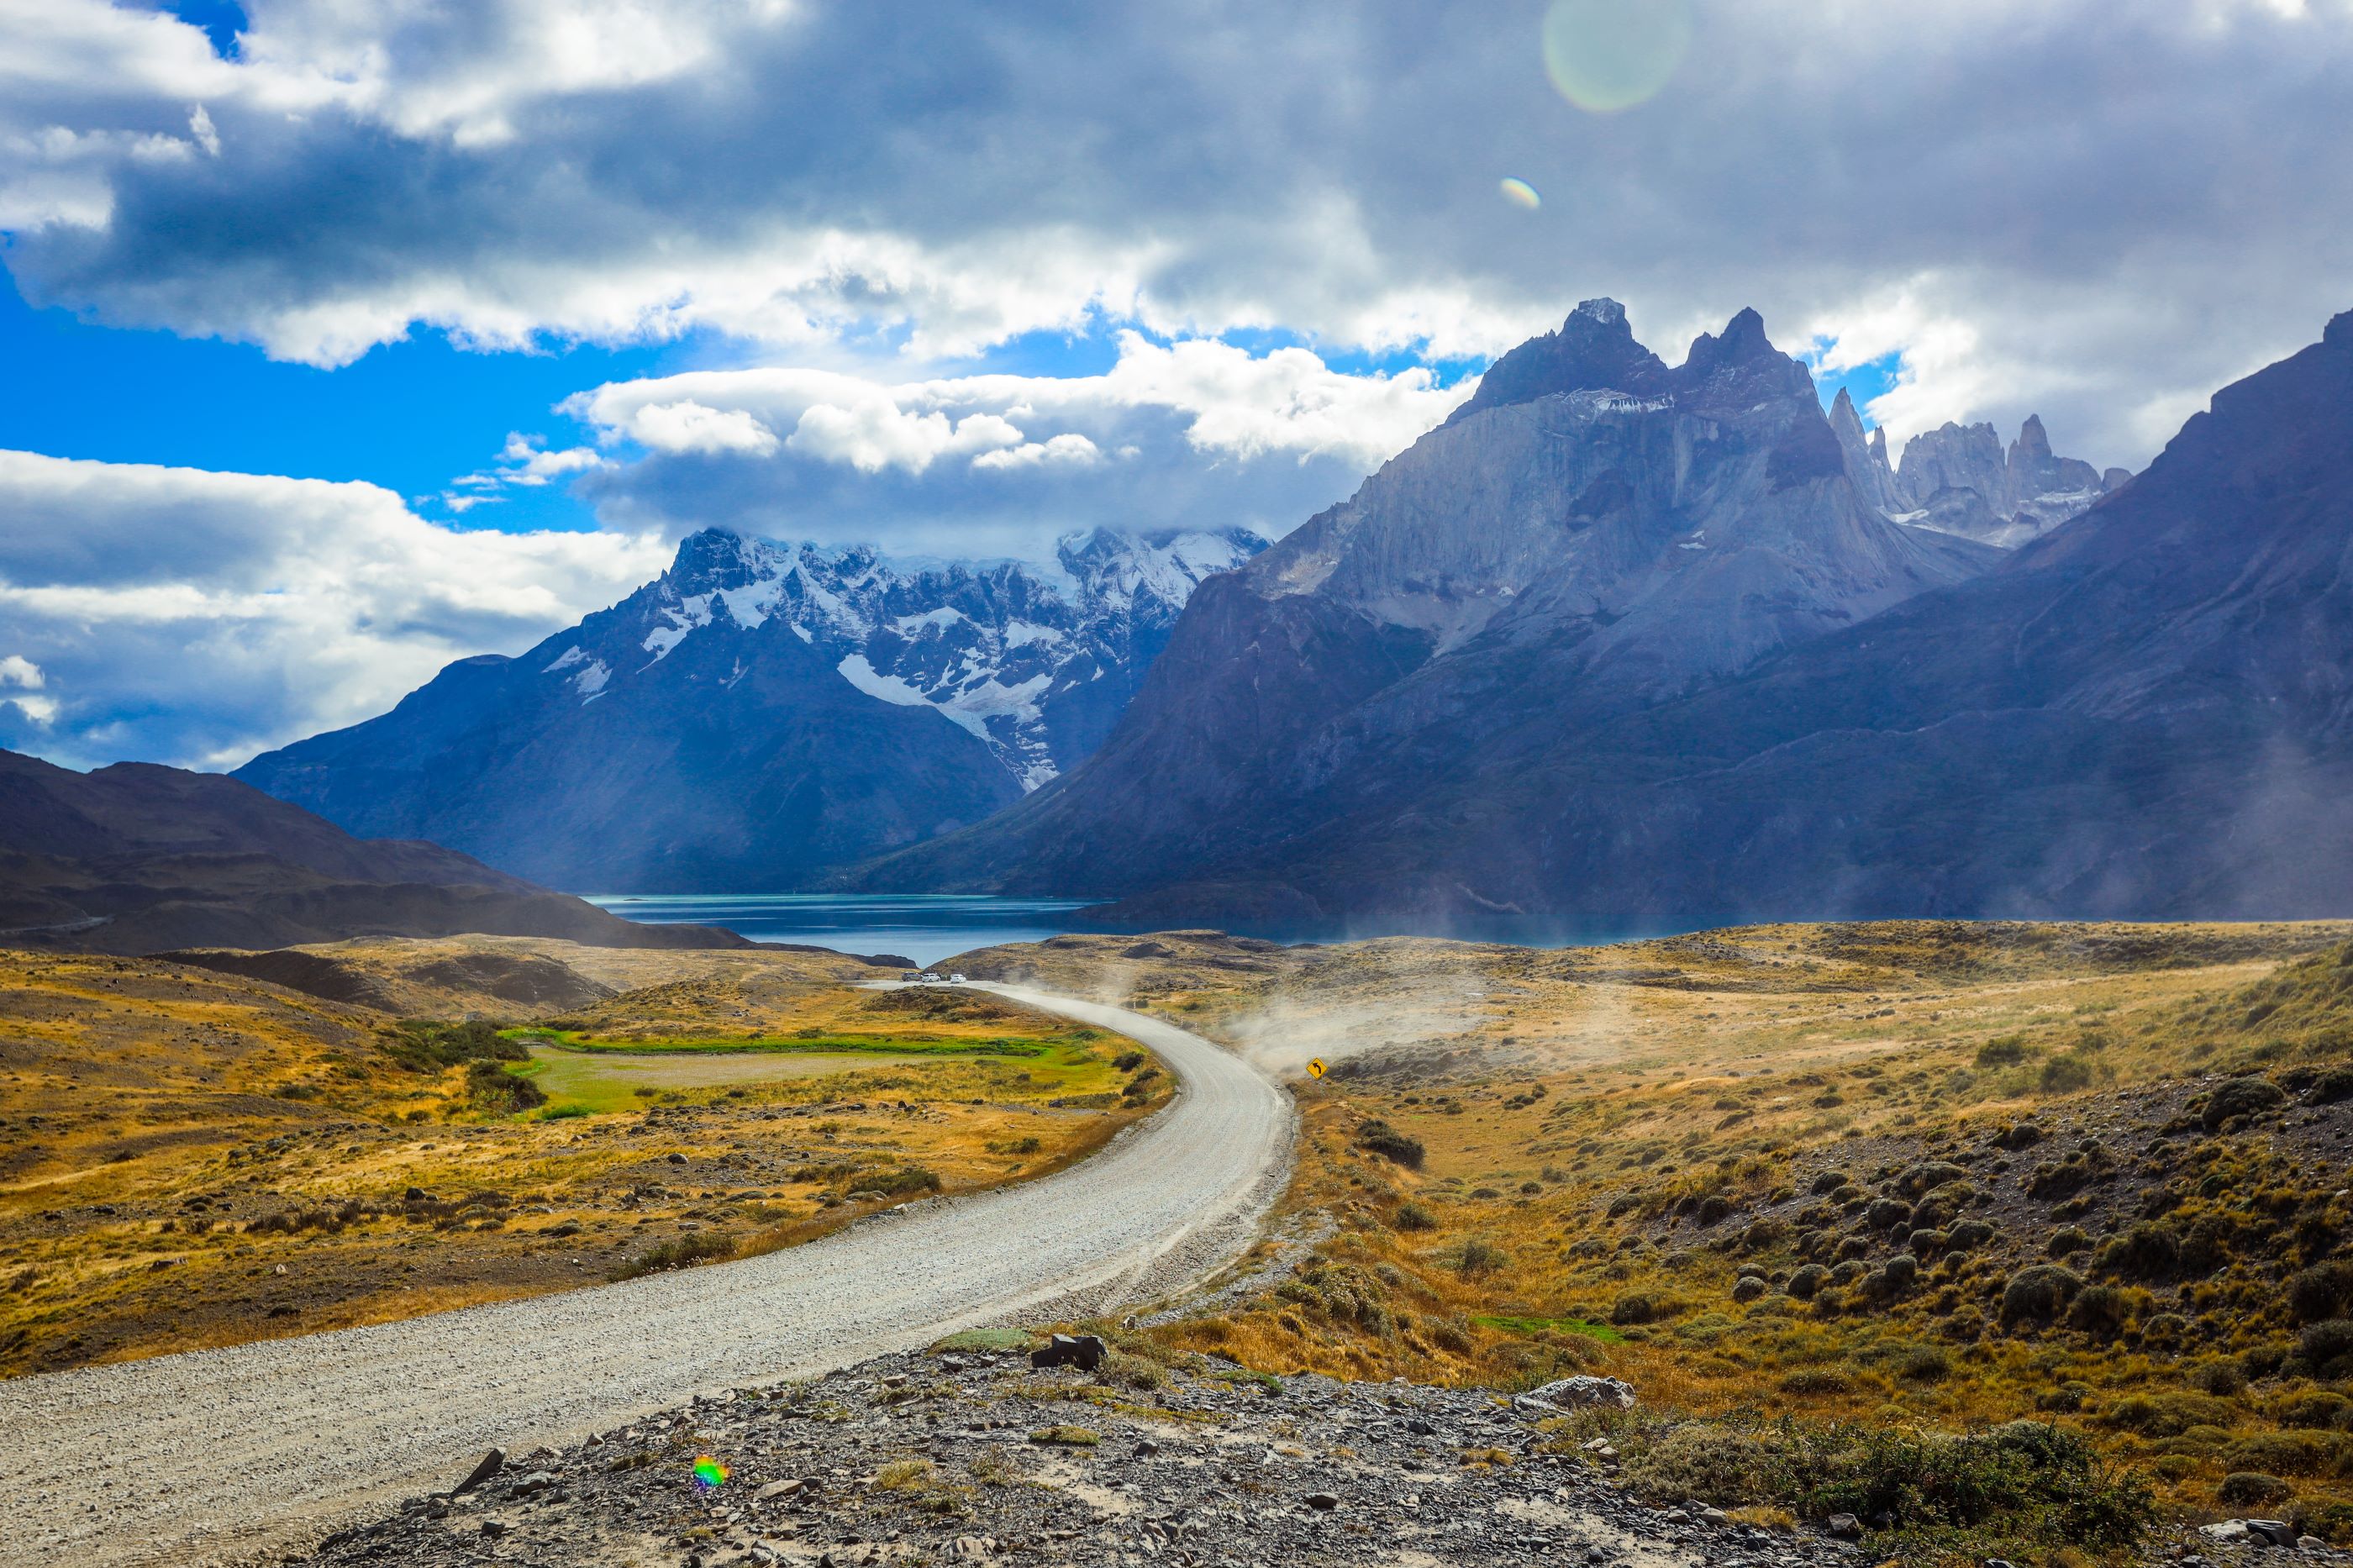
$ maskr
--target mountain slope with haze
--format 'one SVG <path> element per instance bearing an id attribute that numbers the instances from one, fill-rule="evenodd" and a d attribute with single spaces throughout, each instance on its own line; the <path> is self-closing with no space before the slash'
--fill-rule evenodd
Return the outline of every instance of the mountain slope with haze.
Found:
<path id="1" fill-rule="evenodd" d="M 959 885 L 1123 895 L 1133 919 L 1340 928 L 1529 931 L 1643 922 L 1867 915 L 2270 916 L 2341 912 L 2353 871 L 2353 314 L 2311 348 L 2220 393 L 2144 474 L 2025 548 L 1935 581 L 1886 536 L 1941 538 L 1887 521 L 1811 451 L 1837 440 L 1826 425 L 1725 416 L 1622 351 L 1603 371 L 1634 383 L 1613 416 L 1675 422 L 1674 488 L 1630 507 L 1600 562 L 1573 526 L 1542 571 L 1510 582 L 1509 607 L 1466 616 L 1464 593 L 1413 556 L 1446 530 L 1426 505 L 1394 537 L 1366 531 L 1327 563 L 1289 542 L 1198 599 L 1124 725 L 1091 766 L 987 826 L 871 868 L 868 885 Z M 1704 541 L 1772 563 L 1730 595 L 1665 567 L 1697 497 L 1738 496 Z M 1575 366 L 1521 402 L 1467 413 L 1369 482 L 1359 507 L 1454 434 L 1522 407 L 1558 420 L 1604 400 L 1561 384 Z M 1276 694 L 1253 747 L 1188 718 L 1248 690 Z M 1608 446 L 1599 412 L 1546 458 L 1584 488 Z M 1457 458 L 1464 494 L 1537 466 L 1493 444 Z M 1725 450 L 1728 432 L 1746 432 L 1746 489 L 1725 490 L 1685 456 Z M 1475 552 L 1545 517 L 1533 508 L 1480 531 Z M 1573 593 L 1594 580 L 1659 586 L 1629 598 Z M 1355 584 L 1394 584 L 1396 609 Z"/>

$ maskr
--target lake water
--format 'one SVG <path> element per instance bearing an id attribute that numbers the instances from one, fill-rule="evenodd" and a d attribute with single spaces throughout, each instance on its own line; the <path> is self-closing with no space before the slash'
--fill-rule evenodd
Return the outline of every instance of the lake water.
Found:
<path id="1" fill-rule="evenodd" d="M 1074 929 L 1063 917 L 1089 906 L 1085 901 L 953 895 L 647 895 L 588 896 L 590 901 L 623 918 L 647 923 L 694 923 L 725 927 L 751 940 L 821 946 L 856 953 L 893 953 L 927 965 L 965 951 L 998 943 L 1037 941 Z"/>

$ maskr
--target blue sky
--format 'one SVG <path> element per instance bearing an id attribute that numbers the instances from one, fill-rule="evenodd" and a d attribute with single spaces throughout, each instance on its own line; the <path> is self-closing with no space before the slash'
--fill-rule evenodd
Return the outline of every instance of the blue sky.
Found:
<path id="1" fill-rule="evenodd" d="M 1606 293 L 1667 361 L 1746 305 L 1901 441 L 1945 420 L 2043 418 L 2062 452 L 2137 468 L 2217 386 L 2312 340 L 2353 278 L 2353 0 L 2218 0 L 2126 8 L 2084 0 L 1927 0 L 1903 7 L 1825 7 L 1801 0 L 1514 0 L 1455 11 L 1394 0 L 1303 16 L 1257 0 L 854 4 L 854 0 L 249 0 L 248 5 L 47 0 L 0 18 L 0 742 L 80 765 L 130 756 L 209 766 L 382 710 L 449 658 L 522 647 L 657 574 L 682 531 L 710 523 L 935 555 L 1039 553 L 1069 528 L 1237 523 L 1285 532 L 1446 415 L 1489 358 Z M 1588 22 L 1611 9 L 1672 43 L 1613 58 Z"/>

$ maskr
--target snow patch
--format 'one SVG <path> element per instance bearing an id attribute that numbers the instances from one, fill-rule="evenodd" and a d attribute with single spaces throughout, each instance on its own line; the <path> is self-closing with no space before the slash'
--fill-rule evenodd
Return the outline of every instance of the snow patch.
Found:
<path id="1" fill-rule="evenodd" d="M 899 676 L 878 673 L 864 654 L 852 654 L 843 658 L 837 667 L 838 672 L 860 691 L 893 705 L 909 706 L 932 706 L 930 700 Z"/>

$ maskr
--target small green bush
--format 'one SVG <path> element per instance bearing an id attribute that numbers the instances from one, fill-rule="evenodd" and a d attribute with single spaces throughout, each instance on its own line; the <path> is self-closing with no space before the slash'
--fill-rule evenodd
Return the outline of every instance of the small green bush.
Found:
<path id="1" fill-rule="evenodd" d="M 2071 1270 L 2052 1264 L 2029 1266 L 2014 1274 L 2004 1288 L 2000 1316 L 2005 1326 L 2026 1321 L 2047 1322 L 2057 1319 L 2083 1287 L 2082 1279 Z"/>
<path id="2" fill-rule="evenodd" d="M 2211 1090 L 2200 1119 L 2205 1131 L 2216 1131 L 2228 1121 L 2240 1116 L 2254 1116 L 2278 1106 L 2286 1099 L 2284 1091 L 2266 1079 L 2257 1076 L 2246 1076 L 2227 1080 Z"/>
<path id="3" fill-rule="evenodd" d="M 1370 1119 L 1358 1128 L 1354 1140 L 1358 1146 L 1408 1168 L 1418 1170 L 1422 1168 L 1426 1156 L 1425 1145 L 1419 1140 L 1399 1131 L 1382 1121 Z"/>
<path id="4" fill-rule="evenodd" d="M 617 1281 L 733 1257 L 737 1247 L 733 1237 L 721 1231 L 693 1233 L 657 1246 L 623 1263 L 610 1277 Z"/>
<path id="5" fill-rule="evenodd" d="M 2227 1474 L 2217 1489 L 2217 1499 L 2226 1506 L 2242 1508 L 2263 1506 L 2284 1500 L 2292 1494 L 2292 1488 L 2284 1481 L 2275 1477 L 2256 1472 L 2239 1471 Z"/>

